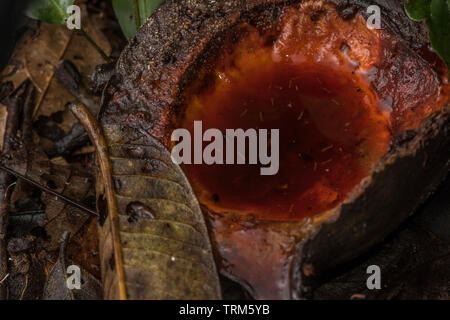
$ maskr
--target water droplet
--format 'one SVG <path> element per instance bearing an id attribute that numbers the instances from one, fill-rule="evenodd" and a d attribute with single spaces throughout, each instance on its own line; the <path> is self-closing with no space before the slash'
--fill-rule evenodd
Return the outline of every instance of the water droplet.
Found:
<path id="1" fill-rule="evenodd" d="M 143 173 L 151 173 L 157 168 L 157 164 L 152 162 L 152 161 L 147 159 L 144 164 L 142 168 Z"/>
<path id="2" fill-rule="evenodd" d="M 127 221 L 131 223 L 136 222 L 142 219 L 153 219 L 156 217 L 155 216 L 150 208 L 142 203 L 138 201 L 133 201 L 128 204 L 126 208 L 126 213 L 129 217 Z"/>
<path id="3" fill-rule="evenodd" d="M 135 147 L 128 147 L 126 151 L 129 157 L 134 158 L 141 159 L 145 157 L 145 150 L 143 147 L 137 146 Z"/>
<path id="4" fill-rule="evenodd" d="M 114 183 L 114 184 L 116 191 L 119 191 L 120 190 L 122 186 L 122 182 L 119 178 L 115 177 L 113 177 Z"/>

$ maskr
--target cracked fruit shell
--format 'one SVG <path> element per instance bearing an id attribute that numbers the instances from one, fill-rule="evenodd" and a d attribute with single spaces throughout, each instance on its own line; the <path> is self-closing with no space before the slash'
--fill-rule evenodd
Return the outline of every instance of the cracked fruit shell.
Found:
<path id="1" fill-rule="evenodd" d="M 100 122 L 106 132 L 111 125 L 138 128 L 150 134 L 169 149 L 171 133 L 177 128 L 193 129 L 193 121 L 202 120 L 204 128 L 280 129 L 280 171 L 274 176 L 259 176 L 259 166 L 183 165 L 183 169 L 197 197 L 208 225 L 218 268 L 222 274 L 240 283 L 255 298 L 289 299 L 307 297 L 327 271 L 355 257 L 385 238 L 421 204 L 446 176 L 449 167 L 450 149 L 449 133 L 450 123 L 448 69 L 430 48 L 426 31 L 422 24 L 408 20 L 400 1 L 371 1 L 381 7 L 382 29 L 367 28 L 366 2 L 360 1 L 294 1 L 260 0 L 176 1 L 168 0 L 157 9 L 124 50 L 104 91 Z"/>

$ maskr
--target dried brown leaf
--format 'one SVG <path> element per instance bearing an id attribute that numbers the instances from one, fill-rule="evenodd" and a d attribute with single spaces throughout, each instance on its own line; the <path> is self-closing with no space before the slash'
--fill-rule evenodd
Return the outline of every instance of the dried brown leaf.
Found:
<path id="1" fill-rule="evenodd" d="M 69 233 L 64 233 L 62 241 L 60 245 L 60 253 L 57 261 L 50 272 L 44 289 L 43 300 L 97 300 L 102 298 L 102 288 L 101 283 L 84 269 L 80 268 L 81 274 L 80 273 L 81 279 L 80 278 L 81 285 L 80 289 L 72 289 L 68 288 L 67 283 L 68 276 L 67 271 L 67 267 L 74 264 L 70 261 L 66 261 L 66 248 L 68 243 Z"/>
<path id="2" fill-rule="evenodd" d="M 26 79 L 30 79 L 36 87 L 38 92 L 36 105 L 34 113 L 34 118 L 41 116 L 49 116 L 59 111 L 63 111 L 63 121 L 58 125 L 66 134 L 76 121 L 70 113 L 65 110 L 65 105 L 75 99 L 54 76 L 54 68 L 62 58 L 73 62 L 82 75 L 82 83 L 87 84 L 89 77 L 96 65 L 104 62 L 103 58 L 88 42 L 84 37 L 69 29 L 64 25 L 56 25 L 41 23 L 37 30 L 29 29 L 19 41 L 16 47 L 8 65 L 0 75 L 4 82 L 11 81 L 15 88 Z M 89 35 L 108 55 L 111 51 L 111 44 L 87 14 L 87 10 L 82 10 L 82 17 L 83 27 Z M 81 91 L 85 92 L 84 86 Z"/>
<path id="3" fill-rule="evenodd" d="M 100 253 L 105 299 L 220 299 L 220 287 L 207 230 L 198 202 L 187 180 L 179 167 L 173 163 L 167 149 L 146 132 L 126 125 L 109 125 L 103 127 L 104 136 L 92 116 L 81 106 L 72 106 L 72 110 L 88 132 L 97 151 L 97 160 L 101 173 L 97 179 L 97 196 L 100 213 L 106 220 L 101 222 L 100 233 Z M 107 212 L 103 204 L 106 198 Z"/>

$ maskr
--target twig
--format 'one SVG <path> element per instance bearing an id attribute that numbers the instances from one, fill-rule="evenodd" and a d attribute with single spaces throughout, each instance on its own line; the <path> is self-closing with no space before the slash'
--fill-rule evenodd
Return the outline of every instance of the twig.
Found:
<path id="1" fill-rule="evenodd" d="M 83 28 L 82 28 L 77 31 L 81 34 L 81 35 L 85 37 L 85 38 L 98 52 L 107 63 L 112 62 L 112 61 L 108 56 L 97 44 L 86 32 Z"/>
<path id="2" fill-rule="evenodd" d="M 69 198 L 55 191 L 50 189 L 31 179 L 11 169 L 0 164 L 0 170 L 2 170 L 12 175 L 33 185 L 46 192 L 47 193 L 51 194 L 68 203 L 82 210 L 87 212 L 96 217 L 99 217 L 99 214 L 91 209 L 88 208 Z"/>
<path id="3" fill-rule="evenodd" d="M 21 295 L 19 299 L 19 300 L 23 300 L 25 293 L 28 287 L 29 278 L 29 274 L 26 274 L 25 280 L 25 284 L 22 290 Z"/>
<path id="4" fill-rule="evenodd" d="M 9 273 L 4 276 L 6 277 L 2 277 L 4 278 L 0 280 L 0 285 L 4 283 L 6 281 L 10 274 Z"/>
<path id="5" fill-rule="evenodd" d="M 31 211 L 27 211 L 15 212 L 10 214 L 10 217 L 18 217 L 32 215 L 32 216 L 34 215 L 45 214 L 45 210 L 33 210 Z"/>
<path id="6" fill-rule="evenodd" d="M 108 209 L 108 218 L 110 222 L 115 260 L 115 268 L 117 273 L 119 296 L 120 300 L 127 300 L 127 291 L 125 283 L 125 276 L 123 260 L 123 255 L 120 244 L 119 216 L 115 196 L 113 191 L 114 187 L 111 164 L 109 160 L 106 141 L 101 129 L 96 120 L 83 104 L 71 104 L 69 107 L 73 114 L 84 127 L 90 136 L 91 142 L 96 148 L 97 159 L 100 170 L 106 196 Z"/>

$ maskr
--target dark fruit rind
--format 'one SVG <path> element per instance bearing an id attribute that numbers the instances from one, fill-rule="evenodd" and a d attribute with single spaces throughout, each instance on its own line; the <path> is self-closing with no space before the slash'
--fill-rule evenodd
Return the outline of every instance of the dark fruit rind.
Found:
<path id="1" fill-rule="evenodd" d="M 392 145 L 391 149 L 374 169 L 372 175 L 364 180 L 352 193 L 346 201 L 329 216 L 329 221 L 325 222 L 311 238 L 300 248 L 295 269 L 299 287 L 293 291 L 307 296 L 319 277 L 325 271 L 354 258 L 386 237 L 421 205 L 434 191 L 447 176 L 450 164 L 450 106 L 446 106 L 440 111 L 430 117 L 423 127 L 413 132 L 407 132 Z M 314 274 L 308 274 L 304 272 L 306 266 L 314 269 Z"/>
<path id="2" fill-rule="evenodd" d="M 414 211 L 442 181 L 448 172 L 450 153 L 449 131 L 450 113 L 448 105 L 433 113 L 423 124 L 394 137 L 388 152 L 374 169 L 372 175 L 366 178 L 353 190 L 344 203 L 329 211 L 299 222 L 254 221 L 230 215 L 210 218 L 210 223 L 222 272 L 245 286 L 255 298 L 295 298 L 307 296 L 314 284 L 325 271 L 353 258 L 371 246 L 381 241 Z M 121 124 L 145 130 L 169 147 L 170 134 L 176 124 L 177 110 L 182 89 L 196 77 L 196 72 L 208 59 L 208 53 L 220 49 L 222 42 L 221 35 L 241 21 L 250 21 L 261 28 L 269 28 L 282 13 L 284 6 L 300 3 L 296 1 L 256 0 L 242 1 L 238 0 L 209 2 L 205 0 L 183 1 L 168 0 L 158 8 L 130 42 L 118 61 L 115 72 L 104 90 L 100 120 L 101 125 Z M 403 10 L 402 1 L 377 0 L 369 2 L 332 0 L 313 3 L 332 3 L 342 19 L 347 20 L 359 14 L 366 16 L 367 5 L 377 4 L 381 7 L 383 27 L 394 37 L 405 59 L 410 62 L 408 68 L 393 57 L 385 56 L 383 68 L 390 69 L 391 82 L 405 85 L 409 81 L 422 81 L 423 87 L 429 88 L 429 95 L 435 94 L 440 78 L 421 54 L 421 50 L 429 44 L 425 27 L 408 19 Z M 227 269 L 227 263 L 239 263 L 244 266 L 237 272 Z M 374 85 L 381 94 L 386 89 L 381 81 L 374 80 Z M 270 245 L 271 241 L 283 249 L 276 249 Z M 419 98 L 412 93 L 411 102 Z M 224 252 L 232 252 L 228 257 Z"/>

